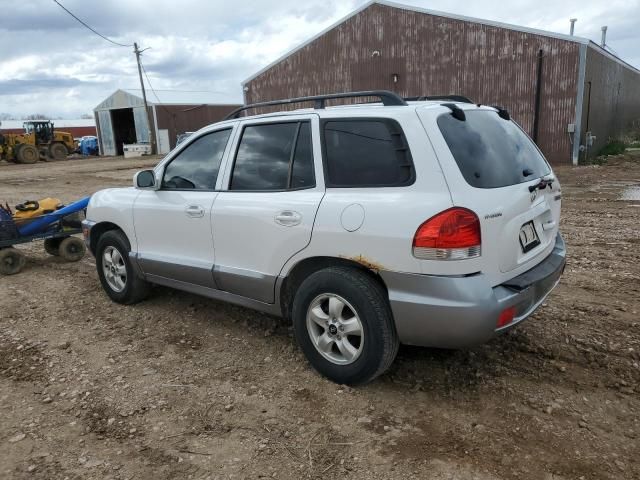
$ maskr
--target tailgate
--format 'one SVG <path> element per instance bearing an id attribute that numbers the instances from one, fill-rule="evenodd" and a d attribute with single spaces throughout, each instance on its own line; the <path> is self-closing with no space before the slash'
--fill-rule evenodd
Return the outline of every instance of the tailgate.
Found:
<path id="1" fill-rule="evenodd" d="M 539 150 L 517 124 L 507 118 L 501 117 L 494 109 L 460 104 L 465 114 L 462 119 L 452 117 L 450 108 L 442 107 L 417 110 L 433 144 L 448 184 L 454 205 L 468 208 L 477 214 L 481 225 L 482 244 L 481 249 L 481 268 L 495 286 L 532 268 L 549 255 L 553 249 L 558 229 L 560 213 L 560 186 L 551 169 Z"/>
<path id="2" fill-rule="evenodd" d="M 472 209 L 478 215 L 481 224 L 483 271 L 495 275 L 498 284 L 533 267 L 547 256 L 553 248 L 558 230 L 560 209 L 559 195 L 555 186 L 529 192 L 529 186 L 534 186 L 540 181 L 536 179 L 532 182 L 506 187 L 487 190 L 477 188 L 469 192 L 470 187 L 452 193 L 454 204 Z M 513 271 L 513 275 L 504 275 Z"/>

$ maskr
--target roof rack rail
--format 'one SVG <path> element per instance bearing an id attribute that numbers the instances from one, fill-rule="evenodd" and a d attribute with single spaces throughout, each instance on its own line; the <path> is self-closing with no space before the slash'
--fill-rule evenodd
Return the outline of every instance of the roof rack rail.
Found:
<path id="1" fill-rule="evenodd" d="M 380 98 L 384 106 L 406 106 L 407 104 L 405 100 L 394 92 L 383 90 L 376 90 L 374 91 L 362 91 L 341 93 L 309 96 L 286 99 L 248 104 L 236 109 L 227 115 L 224 120 L 234 119 L 238 118 L 240 113 L 249 109 L 272 106 L 292 104 L 315 101 L 314 109 L 324 109 L 327 100 L 349 98 L 376 97 Z"/>
<path id="2" fill-rule="evenodd" d="M 434 95 L 432 96 L 422 96 L 408 97 L 404 99 L 407 101 L 437 101 L 441 100 L 448 101 L 452 101 L 460 103 L 468 103 L 472 104 L 475 103 L 466 96 L 458 95 Z"/>

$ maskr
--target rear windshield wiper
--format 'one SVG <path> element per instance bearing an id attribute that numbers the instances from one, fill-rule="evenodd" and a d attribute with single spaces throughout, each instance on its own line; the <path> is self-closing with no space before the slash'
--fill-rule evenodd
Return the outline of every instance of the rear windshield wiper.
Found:
<path id="1" fill-rule="evenodd" d="M 543 190 L 548 186 L 551 188 L 554 181 L 554 179 L 552 178 L 544 179 L 546 178 L 541 178 L 539 182 L 536 184 L 532 185 L 528 187 L 530 192 L 533 192 L 538 189 Z"/>

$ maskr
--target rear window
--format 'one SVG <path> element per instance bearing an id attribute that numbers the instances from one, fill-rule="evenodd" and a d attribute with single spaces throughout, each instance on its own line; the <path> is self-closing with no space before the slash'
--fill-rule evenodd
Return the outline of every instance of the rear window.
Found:
<path id="1" fill-rule="evenodd" d="M 443 114 L 438 119 L 438 125 L 453 156 L 466 181 L 472 186 L 478 188 L 497 188 L 522 183 L 550 174 L 550 169 L 544 158 L 535 145 L 516 123 L 500 118 L 496 112 L 483 110 L 476 111 L 466 111 L 466 121 L 456 120 L 451 114 Z"/>
<path id="2" fill-rule="evenodd" d="M 324 122 L 324 145 L 327 174 L 327 187 L 377 187 L 410 185 L 414 180 L 414 174 L 412 158 L 404 135 L 398 123 L 388 119 L 355 119 L 351 120 L 329 121 Z"/>

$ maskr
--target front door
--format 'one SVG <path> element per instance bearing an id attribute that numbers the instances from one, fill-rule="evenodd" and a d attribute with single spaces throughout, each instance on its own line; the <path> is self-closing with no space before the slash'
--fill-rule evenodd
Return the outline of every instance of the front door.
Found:
<path id="1" fill-rule="evenodd" d="M 309 244 L 316 212 L 324 194 L 324 186 L 321 179 L 320 144 L 311 132 L 318 132 L 318 119 L 316 115 L 307 115 L 269 123 L 263 121 L 247 121 L 242 125 L 232 167 L 225 179 L 228 189 L 219 193 L 213 206 L 214 242 L 217 250 L 214 274 L 217 287 L 222 290 L 267 303 L 273 303 L 275 282 L 286 261 Z"/>
<path id="2" fill-rule="evenodd" d="M 175 156 L 161 167 L 163 171 L 160 189 L 155 191 L 142 191 L 134 204 L 134 222 L 138 248 L 138 262 L 144 273 L 173 280 L 213 288 L 214 284 L 212 271 L 215 258 L 212 231 L 212 207 L 217 194 L 216 185 L 220 166 L 232 129 L 224 129 L 195 137 Z"/>

